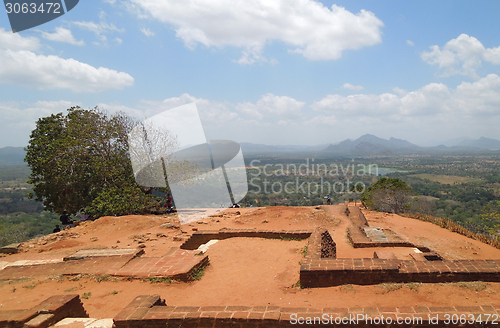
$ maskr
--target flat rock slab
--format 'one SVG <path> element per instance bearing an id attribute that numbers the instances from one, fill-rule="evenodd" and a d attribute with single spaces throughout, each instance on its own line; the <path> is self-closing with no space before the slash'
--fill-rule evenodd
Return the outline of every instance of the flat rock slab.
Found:
<path id="1" fill-rule="evenodd" d="M 9 254 L 13 254 L 18 253 L 20 245 L 22 245 L 19 243 L 14 243 L 0 248 L 0 253 Z"/>
<path id="2" fill-rule="evenodd" d="M 397 259 L 396 255 L 393 252 L 389 251 L 381 250 L 379 250 L 374 252 L 374 258 L 379 259 Z"/>
<path id="3" fill-rule="evenodd" d="M 13 262 L 0 261 L 0 270 L 2 270 L 7 267 L 16 266 L 23 266 L 40 265 L 45 264 L 63 262 L 62 258 L 58 258 L 60 259 L 39 260 L 20 260 Z"/>
<path id="4" fill-rule="evenodd" d="M 53 327 L 66 328 L 113 328 L 113 319 L 111 318 L 106 319 L 86 318 L 65 318 L 54 325 Z"/>
<path id="5" fill-rule="evenodd" d="M 87 258 L 99 257 L 122 256 L 130 256 L 135 257 L 144 253 L 144 250 L 140 249 L 100 249 L 98 250 L 81 250 L 70 256 L 63 258 L 64 261 L 77 260 L 81 260 Z"/>
<path id="6" fill-rule="evenodd" d="M 380 227 L 364 227 L 365 234 L 366 234 L 369 239 L 373 242 L 388 242 L 388 239 Z"/>
<path id="7" fill-rule="evenodd" d="M 111 269 L 106 273 L 115 276 L 128 276 L 137 278 L 160 277 L 168 277 L 185 281 L 190 279 L 189 274 L 196 268 L 202 267 L 204 265 L 208 264 L 208 255 L 199 255 L 199 251 L 176 249 L 174 251 L 170 251 L 164 257 L 143 257 L 135 258 L 122 267 L 115 270 Z"/>

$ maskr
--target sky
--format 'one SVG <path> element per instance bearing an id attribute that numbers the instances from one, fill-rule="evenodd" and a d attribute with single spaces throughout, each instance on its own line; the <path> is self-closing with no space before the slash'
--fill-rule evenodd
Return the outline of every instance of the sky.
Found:
<path id="1" fill-rule="evenodd" d="M 407 140 L 418 145 L 437 145 L 456 138 L 500 138 L 500 4 L 496 1 L 465 1 L 459 0 L 411 1 L 219 0 L 82 0 L 73 10 L 50 22 L 18 33 L 12 33 L 6 11 L 0 9 L 0 146 L 26 146 L 37 119 L 61 112 L 72 106 L 101 109 L 111 113 L 122 111 L 139 119 L 146 119 L 171 108 L 196 102 L 208 140 L 221 139 L 272 145 L 311 145 L 335 143 L 370 133 L 386 139 L 393 137 Z"/>

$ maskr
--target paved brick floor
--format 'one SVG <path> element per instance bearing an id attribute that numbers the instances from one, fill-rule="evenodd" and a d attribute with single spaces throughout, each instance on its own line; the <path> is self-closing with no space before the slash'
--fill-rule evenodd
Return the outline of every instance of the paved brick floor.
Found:
<path id="1" fill-rule="evenodd" d="M 195 268 L 208 263 L 208 256 L 204 255 L 195 255 L 198 252 L 178 249 L 174 249 L 162 257 L 135 257 L 135 254 L 129 254 L 118 256 L 106 256 L 90 257 L 79 260 L 74 260 L 55 263 L 47 263 L 36 265 L 12 266 L 7 267 L 0 271 L 0 281 L 20 279 L 30 277 L 46 277 L 60 275 L 97 274 L 107 274 L 115 276 L 128 276 L 136 278 L 145 278 L 153 276 L 160 277 L 170 277 L 178 279 L 189 279 L 188 274 Z"/>
<path id="2" fill-rule="evenodd" d="M 196 255 L 196 251 L 176 249 L 163 257 L 143 257 L 135 258 L 124 266 L 116 270 L 109 270 L 108 274 L 115 276 L 131 276 L 140 278 L 153 277 L 170 277 L 184 279 L 188 278 L 186 275 L 194 268 L 201 266 L 204 264 L 208 263 L 208 255 Z"/>

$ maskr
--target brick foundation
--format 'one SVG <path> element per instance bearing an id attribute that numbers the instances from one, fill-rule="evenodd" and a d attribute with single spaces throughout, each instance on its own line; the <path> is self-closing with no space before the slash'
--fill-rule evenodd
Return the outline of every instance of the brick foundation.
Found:
<path id="1" fill-rule="evenodd" d="M 244 229 L 237 229 L 233 230 L 202 231 L 195 231 L 189 239 L 180 246 L 181 249 L 191 250 L 195 250 L 201 245 L 213 240 L 221 240 L 236 237 L 258 238 L 275 239 L 307 239 L 311 235 L 312 231 L 305 230 L 289 231 L 284 230 L 280 231 Z"/>
<path id="2" fill-rule="evenodd" d="M 317 259 L 306 257 L 302 263 L 300 270 L 300 279 L 301 287 L 305 288 L 339 286 L 345 284 L 371 285 L 388 282 L 405 283 L 413 282 L 432 283 L 446 282 L 473 281 L 500 282 L 500 260 L 469 260 L 447 261 L 419 261 L 387 259 Z"/>
<path id="3" fill-rule="evenodd" d="M 320 309 L 265 306 L 169 306 L 157 295 L 149 296 L 139 296 L 114 318 L 115 328 L 164 327 L 236 327 L 240 328 L 261 327 L 290 327 L 303 326 L 298 324 L 299 317 L 303 320 L 307 327 L 319 327 L 326 326 L 325 322 L 334 323 L 327 326 L 339 327 L 349 325 L 360 327 L 441 327 L 446 326 L 447 314 L 451 317 L 455 314 L 458 319 L 462 315 L 466 317 L 473 315 L 475 319 L 480 315 L 491 314 L 497 316 L 500 312 L 500 305 L 432 307 L 423 306 L 405 307 L 359 308 L 326 308 Z M 414 323 L 404 325 L 397 322 L 398 318 L 404 322 L 404 320 L 417 320 Z M 478 323 L 461 325 L 461 327 L 485 327 Z M 344 320 L 346 324 L 335 324 L 335 320 Z M 383 318 L 385 324 L 376 323 Z M 429 318 L 436 320 L 429 322 Z M 359 318 L 359 323 L 354 321 Z M 311 324 L 307 324 L 309 319 Z"/>
<path id="4" fill-rule="evenodd" d="M 76 318 L 79 317 L 89 318 L 78 295 L 56 295 L 50 297 L 31 309 L 7 311 L 0 311 L 0 327 L 13 328 L 30 327 L 45 328 L 50 326 L 65 318 L 70 317 Z"/>

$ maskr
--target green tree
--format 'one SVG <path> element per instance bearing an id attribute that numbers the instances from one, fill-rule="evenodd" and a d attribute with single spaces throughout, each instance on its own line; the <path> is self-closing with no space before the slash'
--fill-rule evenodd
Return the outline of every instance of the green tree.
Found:
<path id="1" fill-rule="evenodd" d="M 500 225 L 500 202 L 496 202 L 496 204 L 490 204 L 486 206 L 482 209 L 482 212 L 481 217 L 485 220 L 487 220 L 495 223 L 496 226 Z"/>
<path id="2" fill-rule="evenodd" d="M 137 122 L 123 114 L 108 115 L 96 109 L 86 110 L 76 107 L 71 107 L 66 116 L 61 113 L 39 119 L 31 134 L 25 159 L 31 169 L 28 183 L 33 184 L 33 193 L 31 197 L 43 202 L 45 209 L 59 213 L 65 210 L 71 215 L 83 209 L 97 215 L 111 214 L 107 207 L 117 215 L 133 213 L 139 207 L 148 205 L 140 203 L 127 207 L 113 206 L 113 197 L 109 197 L 109 193 L 113 192 L 131 202 L 135 201 L 144 202 L 144 197 L 131 197 L 142 190 L 135 182 L 128 152 L 128 133 Z"/>
<path id="3" fill-rule="evenodd" d="M 397 178 L 391 178 L 383 177 L 364 191 L 361 195 L 361 201 L 367 206 L 376 210 L 380 210 L 389 211 L 395 213 L 401 213 L 406 211 L 411 200 L 412 190 L 410 186 L 408 186 L 406 182 Z"/>

